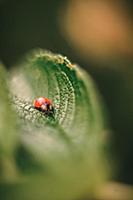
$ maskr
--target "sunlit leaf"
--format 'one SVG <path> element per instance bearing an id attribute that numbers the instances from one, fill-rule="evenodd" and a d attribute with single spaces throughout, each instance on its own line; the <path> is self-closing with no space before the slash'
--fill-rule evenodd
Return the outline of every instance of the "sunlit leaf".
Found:
<path id="1" fill-rule="evenodd" d="M 21 146 L 15 154 L 16 164 L 20 171 L 22 177 L 19 180 L 19 184 L 13 186 L 13 190 L 11 190 L 11 196 L 15 193 L 14 199 L 23 199 L 22 191 L 25 191 L 26 194 L 24 199 L 35 199 L 38 195 L 37 199 L 58 200 L 73 200 L 88 193 L 92 195 L 95 190 L 108 176 L 108 169 L 105 149 L 106 145 L 105 136 L 105 121 L 103 111 L 103 105 L 99 94 L 92 80 L 87 73 L 75 64 L 71 64 L 69 60 L 65 57 L 41 50 L 38 50 L 29 54 L 19 64 L 14 67 L 10 73 L 10 88 L 12 95 L 13 106 L 15 109 L 18 116 L 17 123 L 20 125 L 21 129 L 18 134 Z M 33 107 L 33 100 L 41 96 L 47 97 L 52 100 L 54 108 L 54 113 L 50 115 L 46 115 Z M 30 168 L 30 174 L 27 173 Z"/>

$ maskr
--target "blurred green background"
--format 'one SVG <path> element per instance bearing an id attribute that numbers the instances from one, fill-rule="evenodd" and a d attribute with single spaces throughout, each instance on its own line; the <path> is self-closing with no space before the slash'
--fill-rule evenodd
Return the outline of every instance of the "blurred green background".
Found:
<path id="1" fill-rule="evenodd" d="M 115 179 L 127 183 L 133 184 L 133 127 L 132 123 L 133 119 L 133 36 L 133 20 L 132 11 L 133 5 L 132 1 L 120 0 L 115 1 L 103 0 L 35 0 L 24 1 L 10 0 L 0 0 L 0 58 L 5 65 L 9 68 L 25 53 L 30 49 L 39 47 L 50 50 L 53 52 L 60 53 L 67 56 L 72 61 L 77 63 L 87 70 L 92 76 L 96 82 L 99 89 L 102 94 L 110 116 L 111 137 L 113 154 L 117 168 Z"/>

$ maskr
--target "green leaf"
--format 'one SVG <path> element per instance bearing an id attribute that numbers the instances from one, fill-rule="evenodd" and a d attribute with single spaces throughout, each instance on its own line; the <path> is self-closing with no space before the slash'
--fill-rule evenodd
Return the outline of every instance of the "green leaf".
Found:
<path id="1" fill-rule="evenodd" d="M 18 121 L 21 127 L 19 134 L 22 149 L 17 151 L 17 155 L 16 159 L 17 165 L 20 170 L 22 178 L 20 176 L 20 184 L 14 185 L 11 191 L 10 197 L 15 193 L 14 199 L 23 199 L 23 192 L 25 192 L 25 199 L 35 199 L 38 195 L 38 199 L 57 200 L 69 200 L 78 198 L 87 193 L 91 196 L 95 190 L 108 176 L 108 168 L 105 150 L 106 145 L 105 136 L 105 122 L 103 114 L 103 105 L 100 97 L 92 80 L 85 71 L 76 65 L 71 63 L 67 58 L 60 55 L 53 54 L 49 52 L 41 50 L 36 51 L 31 53 L 11 71 L 10 86 L 13 96 L 13 104 L 19 116 Z M 53 104 L 55 111 L 54 115 L 47 116 L 33 108 L 33 100 L 40 96 L 44 96 L 52 99 Z"/>
<path id="2" fill-rule="evenodd" d="M 2 63 L 0 63 L 0 166 L 1 170 L 0 172 L 0 176 L 5 179 L 8 179 L 8 181 L 16 176 L 16 168 L 14 162 L 13 156 L 18 144 L 17 129 L 18 129 L 16 121 L 16 116 L 14 111 L 11 106 L 11 103 L 9 97 L 10 94 L 8 88 L 7 74 Z"/>

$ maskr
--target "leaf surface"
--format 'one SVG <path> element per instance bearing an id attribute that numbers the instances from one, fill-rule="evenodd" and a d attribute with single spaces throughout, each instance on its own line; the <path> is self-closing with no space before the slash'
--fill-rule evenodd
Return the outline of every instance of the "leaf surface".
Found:
<path id="1" fill-rule="evenodd" d="M 108 171 L 108 167 L 106 164 L 106 154 L 104 150 L 105 146 L 105 122 L 103 114 L 103 104 L 93 81 L 86 72 L 76 65 L 71 63 L 66 57 L 42 50 L 38 50 L 29 54 L 17 65 L 12 69 L 10 80 L 10 89 L 13 95 L 13 104 L 19 117 L 18 123 L 20 124 L 21 128 L 19 132 L 20 143 L 26 154 L 26 160 L 22 151 L 18 151 L 17 158 L 17 164 L 20 168 L 23 177 L 25 177 L 27 181 L 15 187 L 16 195 L 20 199 L 22 198 L 21 193 L 27 190 L 29 191 L 25 197 L 25 199 L 34 199 L 37 194 L 39 199 L 56 200 L 70 200 L 86 193 L 93 193 L 98 184 L 102 182 L 107 177 Z M 51 115 L 46 115 L 33 107 L 33 100 L 41 96 L 47 97 L 52 100 L 55 112 Z M 22 163 L 29 163 L 30 159 L 33 163 L 27 164 L 24 168 Z M 28 174 L 26 169 L 31 169 L 30 174 Z"/>

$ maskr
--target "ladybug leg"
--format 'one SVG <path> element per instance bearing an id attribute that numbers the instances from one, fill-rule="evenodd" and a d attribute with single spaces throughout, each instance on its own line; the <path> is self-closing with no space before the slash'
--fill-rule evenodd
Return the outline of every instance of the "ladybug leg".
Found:
<path id="1" fill-rule="evenodd" d="M 37 110 L 42 112 L 42 109 L 40 108 L 36 108 Z"/>

